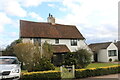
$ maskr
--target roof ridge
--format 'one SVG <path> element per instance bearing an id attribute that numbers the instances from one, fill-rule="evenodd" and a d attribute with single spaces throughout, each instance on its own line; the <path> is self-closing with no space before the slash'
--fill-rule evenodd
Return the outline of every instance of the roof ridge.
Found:
<path id="1" fill-rule="evenodd" d="M 50 24 L 52 23 L 45 22 L 41 22 L 33 21 L 23 20 L 19 20 L 21 21 L 34 23 L 46 23 Z"/>
<path id="2" fill-rule="evenodd" d="M 19 20 L 22 21 L 34 23 L 41 23 L 48 24 L 52 24 L 53 25 L 52 23 L 46 22 L 41 22 L 33 21 L 23 20 Z M 69 26 L 74 27 L 72 26 L 77 27 L 74 25 L 62 24 L 56 23 L 54 25 L 58 25 L 67 26 L 68 27 Z"/>

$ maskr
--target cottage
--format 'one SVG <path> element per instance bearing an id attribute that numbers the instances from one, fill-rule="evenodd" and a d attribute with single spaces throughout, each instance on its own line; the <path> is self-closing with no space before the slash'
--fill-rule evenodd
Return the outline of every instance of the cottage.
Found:
<path id="1" fill-rule="evenodd" d="M 113 61 L 118 60 L 118 49 L 116 45 L 112 42 L 107 42 L 103 43 L 98 43 L 90 44 L 89 46 L 94 53 L 94 61 L 97 62 L 109 62 L 110 60 Z"/>
<path id="2" fill-rule="evenodd" d="M 85 38 L 83 36 L 76 27 L 77 26 L 72 25 L 68 25 L 60 24 L 55 23 L 55 18 L 51 15 L 49 15 L 49 17 L 47 19 L 48 22 L 36 22 L 30 21 L 20 20 L 20 38 L 21 38 L 23 43 L 29 42 L 33 43 L 37 42 L 41 45 L 46 41 L 50 44 L 52 44 L 54 51 L 53 59 L 58 59 L 53 63 L 57 65 L 57 63 L 61 62 L 62 59 L 61 59 L 63 55 L 67 53 L 68 52 L 73 52 L 79 49 L 79 48 L 83 48 L 88 50 L 88 51 L 92 52 L 90 48 L 89 48 L 85 42 Z"/>

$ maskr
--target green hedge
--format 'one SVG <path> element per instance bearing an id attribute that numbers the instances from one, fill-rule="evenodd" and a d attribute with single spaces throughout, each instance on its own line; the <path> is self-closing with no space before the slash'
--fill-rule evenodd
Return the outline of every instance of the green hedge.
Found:
<path id="1" fill-rule="evenodd" d="M 120 66 L 116 65 L 118 66 L 113 66 L 105 67 L 97 68 L 83 69 L 76 69 L 75 72 L 75 77 L 78 78 L 84 78 L 89 77 L 98 76 L 110 74 L 120 73 Z"/>
<path id="2" fill-rule="evenodd" d="M 59 71 L 42 71 L 38 72 L 30 72 L 22 73 L 21 80 L 60 80 L 61 78 L 61 72 Z"/>

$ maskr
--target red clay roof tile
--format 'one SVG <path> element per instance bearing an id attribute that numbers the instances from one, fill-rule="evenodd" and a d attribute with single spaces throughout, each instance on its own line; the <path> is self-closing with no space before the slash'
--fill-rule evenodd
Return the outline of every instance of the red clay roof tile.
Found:
<path id="1" fill-rule="evenodd" d="M 30 21 L 20 20 L 20 37 L 35 37 L 50 38 L 63 38 L 67 39 L 71 38 L 69 39 L 74 38 L 81 39 L 85 39 L 82 35 L 78 30 L 76 27 L 77 26 L 70 25 L 56 24 L 47 23 L 43 22 L 34 22 Z"/>
<path id="2" fill-rule="evenodd" d="M 70 51 L 66 45 L 52 45 L 53 51 L 55 53 L 61 53 L 66 52 L 70 52 Z"/>

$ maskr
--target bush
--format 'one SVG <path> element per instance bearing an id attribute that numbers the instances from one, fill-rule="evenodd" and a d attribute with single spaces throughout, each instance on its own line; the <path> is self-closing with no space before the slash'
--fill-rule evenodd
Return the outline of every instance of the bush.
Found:
<path id="1" fill-rule="evenodd" d="M 41 55 L 39 54 L 41 54 L 38 46 L 34 46 L 34 44 L 30 43 L 20 43 L 13 46 L 13 47 L 15 55 L 16 55 L 21 62 L 25 64 L 25 65 L 22 66 L 22 69 L 27 69 L 28 71 L 32 71 L 32 67 L 33 68 L 35 63 L 39 62 L 39 60 L 41 57 Z"/>
<path id="2" fill-rule="evenodd" d="M 21 80 L 60 80 L 61 78 L 61 72 L 57 71 L 42 71 L 40 72 L 30 72 L 22 73 L 22 75 Z"/>
<path id="3" fill-rule="evenodd" d="M 61 64 L 65 65 L 69 65 L 70 66 L 75 64 L 75 62 L 74 53 L 70 52 L 65 55 L 65 59 L 63 63 Z"/>
<path id="4" fill-rule="evenodd" d="M 41 58 L 40 61 L 40 63 L 35 66 L 32 71 L 41 71 L 54 70 L 55 68 L 55 67 L 49 60 L 45 58 Z"/>
<path id="5" fill-rule="evenodd" d="M 52 53 L 51 49 L 51 45 L 47 44 L 49 43 L 44 43 L 43 48 L 44 46 L 43 52 L 45 53 L 41 53 L 40 48 L 42 48 L 37 42 L 35 45 L 31 43 L 20 43 L 18 44 L 17 44 L 13 47 L 14 51 L 14 52 L 18 58 L 22 63 L 23 64 L 24 62 L 24 65 L 22 65 L 22 69 L 25 69 L 29 71 L 29 72 L 36 71 L 51 70 L 55 69 L 54 68 L 54 65 L 48 60 L 51 60 Z"/>
<path id="6" fill-rule="evenodd" d="M 83 78 L 87 77 L 98 76 L 110 74 L 120 73 L 120 66 L 116 65 L 117 66 L 112 66 L 99 68 L 95 68 L 85 69 L 76 69 L 75 73 L 75 77 L 78 78 Z"/>
<path id="7" fill-rule="evenodd" d="M 74 54 L 76 63 L 76 66 L 77 70 L 79 68 L 84 68 L 89 64 L 91 63 L 91 53 L 88 53 L 90 52 L 85 49 L 79 49 L 81 50 L 77 50 Z"/>

